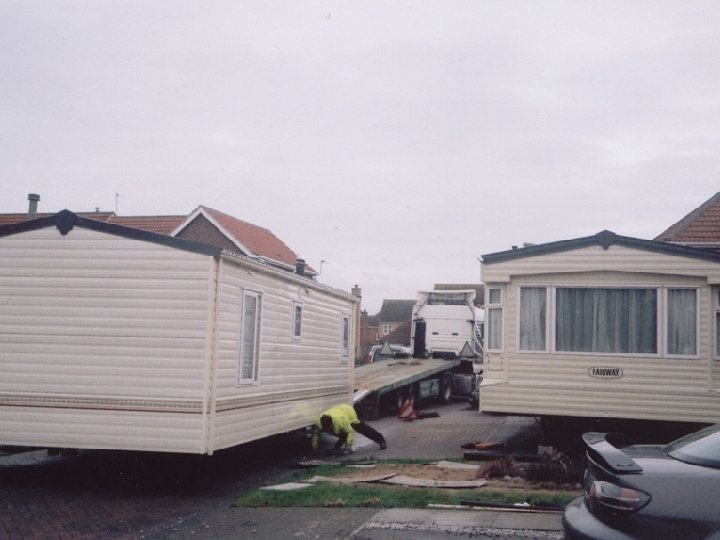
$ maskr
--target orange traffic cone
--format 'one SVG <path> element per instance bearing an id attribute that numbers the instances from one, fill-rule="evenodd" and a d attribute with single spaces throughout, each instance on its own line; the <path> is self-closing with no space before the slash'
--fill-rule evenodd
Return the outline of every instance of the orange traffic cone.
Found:
<path id="1" fill-rule="evenodd" d="M 413 408 L 413 403 L 409 398 L 405 400 L 398 413 L 398 418 L 408 421 L 413 421 L 417 416 L 416 412 Z"/>

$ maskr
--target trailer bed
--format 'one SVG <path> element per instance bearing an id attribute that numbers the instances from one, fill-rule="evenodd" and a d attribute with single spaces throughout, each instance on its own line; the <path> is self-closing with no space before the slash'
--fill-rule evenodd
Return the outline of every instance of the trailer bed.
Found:
<path id="1" fill-rule="evenodd" d="M 357 404 L 369 395 L 374 393 L 378 396 L 426 378 L 440 372 L 452 369 L 459 365 L 463 360 L 427 359 L 409 358 L 405 359 L 390 359 L 359 366 L 354 369 L 354 387 L 353 402 Z"/>

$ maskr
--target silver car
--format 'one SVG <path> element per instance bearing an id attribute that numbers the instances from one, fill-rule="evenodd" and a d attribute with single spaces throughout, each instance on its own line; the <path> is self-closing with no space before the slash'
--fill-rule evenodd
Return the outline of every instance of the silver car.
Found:
<path id="1" fill-rule="evenodd" d="M 720 423 L 687 436 L 667 445 L 628 445 L 622 436 L 602 433 L 585 433 L 583 439 L 588 448 L 588 464 L 584 481 L 584 495 L 571 502 L 565 510 L 563 522 L 567 538 L 602 540 L 647 539 L 720 539 Z"/>

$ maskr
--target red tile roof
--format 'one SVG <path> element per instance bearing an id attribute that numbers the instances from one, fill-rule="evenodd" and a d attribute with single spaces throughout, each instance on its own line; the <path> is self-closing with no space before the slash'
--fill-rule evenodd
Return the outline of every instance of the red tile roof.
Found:
<path id="1" fill-rule="evenodd" d="M 202 211 L 219 225 L 238 244 L 240 249 L 249 251 L 248 255 L 253 255 L 284 264 L 294 268 L 298 257 L 291 249 L 268 229 L 243 221 L 211 208 L 201 206 L 198 210 Z M 306 270 L 312 273 L 312 269 L 308 266 Z"/>
<path id="2" fill-rule="evenodd" d="M 0 214 L 0 226 L 5 225 L 10 225 L 23 222 L 28 220 L 28 213 L 8 213 L 6 214 Z M 101 221 L 108 221 L 115 214 L 112 212 L 78 212 L 77 215 L 85 218 L 94 219 Z M 37 213 L 35 220 L 36 219 L 47 218 L 55 215 L 55 213 Z"/>
<path id="3" fill-rule="evenodd" d="M 113 216 L 108 221 L 115 224 L 130 227 L 161 234 L 169 235 L 188 217 L 183 215 L 169 215 L 167 216 Z"/>
<path id="4" fill-rule="evenodd" d="M 654 239 L 656 240 L 688 244 L 697 244 L 720 243 L 720 191 L 702 205 L 691 212 L 679 221 L 671 226 Z"/>

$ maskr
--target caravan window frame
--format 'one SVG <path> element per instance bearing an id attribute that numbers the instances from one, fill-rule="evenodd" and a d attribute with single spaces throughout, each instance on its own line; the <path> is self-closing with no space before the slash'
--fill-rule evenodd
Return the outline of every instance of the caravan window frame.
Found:
<path id="1" fill-rule="evenodd" d="M 644 286 L 635 284 L 605 285 L 556 284 L 547 286 L 546 319 L 546 351 L 540 351 L 521 349 L 521 306 L 522 288 L 543 288 L 539 285 L 523 284 L 517 286 L 516 352 L 524 354 L 546 353 L 570 356 L 598 356 L 640 358 L 658 358 L 695 360 L 700 358 L 700 348 L 701 344 L 700 333 L 701 287 L 688 285 Z M 558 310 L 557 306 L 558 290 L 564 289 L 633 290 L 641 290 L 654 291 L 655 299 L 655 317 L 654 352 L 622 352 L 558 350 L 557 338 Z M 670 310 L 673 291 L 694 291 L 694 349 L 695 353 L 679 353 L 671 352 L 671 317 Z M 720 288 L 713 294 L 716 317 L 715 327 L 716 331 L 715 359 L 720 359 Z"/>
<path id="2" fill-rule="evenodd" d="M 600 356 L 619 357 L 650 357 L 657 358 L 662 356 L 662 349 L 663 337 L 661 330 L 664 319 L 662 315 L 662 296 L 660 288 L 655 286 L 627 285 L 576 285 L 557 285 L 552 287 L 553 308 L 552 319 L 553 337 L 552 342 L 553 352 L 560 355 Z M 626 351 L 578 350 L 558 350 L 558 293 L 565 290 L 602 291 L 645 291 L 654 293 L 654 317 L 655 326 L 653 335 L 651 336 L 654 340 L 654 350 L 634 352 Z"/>
<path id="3" fill-rule="evenodd" d="M 522 285 L 518 287 L 517 304 L 517 338 L 516 349 L 519 353 L 528 354 L 548 353 L 551 345 L 550 330 L 550 318 L 551 288 L 543 285 Z M 544 346 L 541 348 L 523 348 L 523 290 L 531 290 L 529 289 L 541 290 L 545 293 L 544 304 L 544 310 L 536 314 L 544 319 L 542 322 L 544 326 L 542 336 Z"/>
<path id="4" fill-rule="evenodd" d="M 348 314 L 343 314 L 341 319 L 340 334 L 340 361 L 347 364 L 350 360 L 350 354 L 352 347 L 352 331 L 351 316 Z"/>
<path id="5" fill-rule="evenodd" d="M 242 291 L 242 300 L 240 308 L 240 324 L 239 343 L 237 385 L 252 385 L 259 384 L 260 358 L 262 330 L 263 305 L 263 294 L 258 291 L 246 289 Z M 249 360 L 251 364 L 249 377 L 244 377 L 245 368 L 247 359 L 246 356 L 249 344 L 246 339 L 246 333 L 248 321 L 248 299 L 251 298 L 255 301 L 255 310 L 253 316 L 252 356 Z"/>
<path id="6" fill-rule="evenodd" d="M 485 307 L 486 313 L 486 318 L 485 323 L 486 327 L 485 338 L 485 343 L 489 352 L 502 352 L 503 348 L 504 328 L 503 329 L 504 306 L 505 292 L 503 287 L 496 286 L 488 287 L 488 301 Z M 495 329 L 496 324 L 500 329 Z M 493 293 L 497 293 L 495 299 Z"/>
<path id="7" fill-rule="evenodd" d="M 694 359 L 699 358 L 700 338 L 700 293 L 698 287 L 667 286 L 663 288 L 663 298 L 664 302 L 663 311 L 664 318 L 663 325 L 664 334 L 663 339 L 663 355 L 668 358 L 681 358 Z M 670 340 L 671 336 L 670 327 L 670 291 L 694 291 L 694 353 L 670 353 Z"/>
<path id="8" fill-rule="evenodd" d="M 303 303 L 296 301 L 293 304 L 292 329 L 291 332 L 292 336 L 292 340 L 296 342 L 301 341 L 302 337 L 303 319 Z"/>

